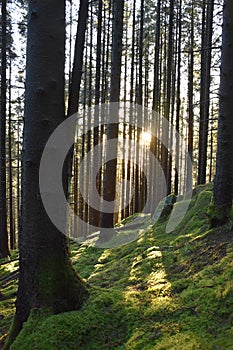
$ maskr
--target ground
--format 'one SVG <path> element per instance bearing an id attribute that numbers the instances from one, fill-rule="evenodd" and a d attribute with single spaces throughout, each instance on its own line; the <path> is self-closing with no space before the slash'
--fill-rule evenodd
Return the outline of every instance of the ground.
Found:
<path id="1" fill-rule="evenodd" d="M 86 280 L 90 290 L 90 297 L 81 310 L 51 316 L 49 310 L 35 310 L 12 346 L 11 350 L 55 350 L 59 349 L 102 350 L 166 350 L 170 349 L 189 350 L 222 350 L 233 349 L 233 232 L 230 226 L 223 226 L 216 229 L 209 229 L 207 213 L 212 194 L 211 185 L 198 187 L 195 191 L 186 216 L 176 229 L 170 233 L 165 233 L 166 220 L 160 220 L 153 226 L 148 225 L 148 230 L 135 241 L 123 246 L 110 249 L 99 248 L 71 243 L 72 260 L 78 273 Z M 7 332 L 14 312 L 13 307 L 16 280 L 12 280 L 0 292 L 1 335 L 3 339 Z M 1 266 L 1 278 L 10 273 L 10 269 L 17 269 L 17 262 Z"/>

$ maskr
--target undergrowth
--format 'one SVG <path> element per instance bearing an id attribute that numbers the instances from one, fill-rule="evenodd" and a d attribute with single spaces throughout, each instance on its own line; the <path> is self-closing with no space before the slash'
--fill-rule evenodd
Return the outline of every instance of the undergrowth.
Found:
<path id="1" fill-rule="evenodd" d="M 170 349 L 189 350 L 224 350 L 233 349 L 233 233 L 226 225 L 215 229 L 208 229 L 207 209 L 212 196 L 211 185 L 195 188 L 188 212 L 179 226 L 172 233 L 165 233 L 166 221 L 158 222 L 139 239 L 127 245 L 112 249 L 100 249 L 71 243 L 72 259 L 77 272 L 89 283 L 91 293 L 90 297 L 81 310 L 50 316 L 46 311 L 34 312 L 24 326 L 11 348 L 13 350 L 55 350 L 59 349 L 102 350 L 166 350 Z M 6 318 L 10 319 L 12 315 L 6 305 L 1 305 Z"/>

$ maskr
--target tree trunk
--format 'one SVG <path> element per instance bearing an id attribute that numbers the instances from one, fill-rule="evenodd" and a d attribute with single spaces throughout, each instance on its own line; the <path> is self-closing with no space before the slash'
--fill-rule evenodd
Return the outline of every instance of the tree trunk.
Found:
<path id="1" fill-rule="evenodd" d="M 0 140 L 0 257 L 4 258 L 10 255 L 9 250 L 8 242 L 7 221 L 6 195 L 6 63 L 6 33 L 7 19 L 6 4 L 6 0 L 2 0 L 2 14 L 1 37 L 2 41 L 1 54 L 1 101 Z"/>
<path id="2" fill-rule="evenodd" d="M 210 102 L 209 98 L 210 90 L 210 82 L 211 78 L 210 74 L 211 70 L 211 56 L 212 52 L 211 47 L 212 43 L 213 21 L 213 17 L 214 1 L 210 0 L 208 2 L 204 1 L 203 8 L 202 30 L 201 63 L 201 75 L 200 108 L 199 138 L 199 147 L 198 170 L 198 184 L 204 184 L 206 180 L 207 154 L 208 129 L 209 119 L 209 108 Z"/>
<path id="3" fill-rule="evenodd" d="M 188 151 L 191 162 L 193 159 L 193 132 L 194 130 L 193 125 L 194 121 L 193 100 L 193 95 L 194 91 L 193 86 L 193 79 L 194 57 L 193 51 L 194 43 L 194 10 L 193 5 L 192 3 L 191 18 L 190 39 L 190 55 L 189 59 L 188 76 L 189 77 L 188 82 Z M 193 190 L 192 189 L 192 175 L 193 177 L 191 164 L 188 161 L 187 166 L 187 174 L 186 185 L 187 191 Z"/>
<path id="4" fill-rule="evenodd" d="M 99 107 L 100 97 L 100 93 L 101 71 L 101 54 L 102 24 L 102 9 L 103 5 L 102 0 L 99 0 L 98 5 L 98 15 L 97 36 L 96 59 L 95 85 L 95 106 L 94 115 L 95 123 L 93 139 L 93 147 L 96 147 L 98 145 L 100 137 L 100 111 Z M 99 200 L 98 206 L 98 210 L 90 206 L 90 224 L 99 227 L 100 223 L 100 208 L 101 204 Z M 98 152 L 97 156 L 93 154 L 92 164 L 93 166 L 93 170 L 95 171 L 100 163 L 102 156 L 101 152 Z M 99 181 L 101 180 L 99 176 L 100 172 L 96 177 L 96 179 L 93 175 L 91 184 L 92 188 L 91 193 L 93 193 L 95 188 L 99 189 L 100 187 Z"/>
<path id="5" fill-rule="evenodd" d="M 78 23 L 76 37 L 74 55 L 73 67 L 71 77 L 69 93 L 68 105 L 68 109 L 67 113 L 68 117 L 72 115 L 78 111 L 82 73 L 83 65 L 83 56 L 85 40 L 86 29 L 88 14 L 88 0 L 81 0 L 80 3 Z M 65 171 L 67 172 L 64 176 L 64 180 L 65 184 L 67 193 L 67 197 L 69 197 L 68 191 L 72 176 L 72 164 L 73 160 L 74 146 L 70 149 L 65 162 Z"/>
<path id="6" fill-rule="evenodd" d="M 175 164 L 175 171 L 174 188 L 174 192 L 176 196 L 178 194 L 179 176 L 180 167 L 179 166 L 180 163 L 179 158 L 180 153 L 179 144 L 179 137 L 178 137 L 180 129 L 180 120 L 181 94 L 181 50 L 182 28 L 182 0 L 180 0 L 179 3 L 179 13 L 177 21 L 178 21 L 177 27 L 178 31 L 178 47 L 177 68 L 177 83 L 176 104 L 176 151 L 175 155 L 176 159 Z"/>
<path id="7" fill-rule="evenodd" d="M 11 114 L 11 83 L 12 67 L 11 58 L 10 56 L 9 77 L 9 107 L 8 111 L 9 115 L 8 120 L 8 155 L 9 159 L 8 163 L 9 179 L 8 177 L 9 185 L 9 213 L 10 243 L 10 249 L 15 249 L 15 242 L 16 244 L 15 235 L 14 218 L 13 197 L 13 184 L 12 163 L 12 130 L 11 125 L 12 127 Z"/>
<path id="8" fill-rule="evenodd" d="M 41 156 L 45 145 L 52 132 L 64 119 L 65 114 L 64 101 L 65 13 L 64 0 L 44 2 L 29 0 L 28 25 L 26 81 L 25 110 L 25 120 L 22 165 L 23 170 L 22 183 L 22 208 L 21 225 L 19 238 L 20 264 L 19 286 L 16 304 L 16 313 L 13 325 L 6 347 L 7 349 L 21 329 L 33 309 L 47 308 L 54 314 L 80 308 L 87 295 L 85 286 L 75 272 L 69 259 L 66 237 L 57 230 L 50 220 L 43 206 L 40 194 L 39 183 L 39 168 Z"/>
<path id="9" fill-rule="evenodd" d="M 164 116 L 167 121 L 169 121 L 170 117 L 170 113 L 171 91 L 171 77 L 172 73 L 173 51 L 173 32 L 174 10 L 174 0 L 170 0 L 169 24 L 168 33 L 168 43 L 167 62 L 166 85 L 166 90 L 165 107 Z M 169 167 L 168 150 L 166 146 L 162 145 L 162 166 L 165 178 L 166 178 L 167 182 L 167 194 L 171 193 L 170 192 L 171 187 L 169 175 Z M 163 135 L 164 139 L 168 141 L 169 133 L 169 131 L 167 123 L 163 126 Z"/>
<path id="10" fill-rule="evenodd" d="M 232 0 L 224 0 L 223 20 L 222 47 L 220 82 L 220 104 L 218 124 L 218 139 L 216 165 L 216 174 L 214 182 L 214 188 L 213 197 L 214 201 L 213 206 L 210 211 L 210 219 L 212 226 L 216 226 L 228 221 L 232 205 L 233 185 L 233 121 L 232 117 L 233 105 L 233 27 L 233 4 Z"/>
<path id="11" fill-rule="evenodd" d="M 120 98 L 121 63 L 122 55 L 122 47 L 123 25 L 124 0 L 115 0 L 113 4 L 113 32 L 112 51 L 111 74 L 110 97 L 110 103 L 119 102 Z M 106 150 L 106 159 L 109 156 L 115 156 L 115 158 L 106 163 L 105 171 L 104 175 L 103 198 L 106 201 L 112 202 L 115 198 L 116 182 L 117 158 L 117 147 L 108 146 Z M 102 206 L 101 227 L 112 229 L 114 225 L 114 206 L 112 206 L 112 212 L 104 212 L 104 205 Z M 118 136 L 118 123 L 112 123 L 107 125 L 107 141 L 113 139 L 117 140 Z M 106 236 L 106 230 L 102 230 L 100 234 L 100 241 L 105 241 L 111 239 L 111 229 Z M 117 120 L 118 114 L 118 109 L 110 106 L 109 117 L 111 118 L 113 112 Z"/>

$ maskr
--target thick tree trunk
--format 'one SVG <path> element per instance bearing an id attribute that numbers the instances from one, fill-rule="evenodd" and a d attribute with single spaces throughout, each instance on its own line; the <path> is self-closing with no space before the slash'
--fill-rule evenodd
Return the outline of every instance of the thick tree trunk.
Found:
<path id="1" fill-rule="evenodd" d="M 1 51 L 1 104 L 0 127 L 0 258 L 6 257 L 10 254 L 9 251 L 8 241 L 7 222 L 6 194 L 6 63 L 6 31 L 7 19 L 6 4 L 6 0 L 2 0 L 2 5 L 1 7 L 2 11 L 1 40 L 2 44 Z"/>
<path id="2" fill-rule="evenodd" d="M 216 226 L 225 223 L 229 218 L 232 205 L 233 185 L 233 120 L 232 116 L 233 106 L 233 28 L 233 4 L 232 0 L 224 0 L 223 21 L 222 48 L 220 81 L 220 105 L 218 125 L 218 140 L 216 166 L 216 174 L 214 182 L 214 201 L 212 209 L 210 211 L 210 217 L 212 226 Z"/>
<path id="3" fill-rule="evenodd" d="M 22 208 L 21 225 L 19 238 L 20 264 L 19 286 L 16 305 L 16 314 L 10 336 L 6 348 L 10 345 L 21 329 L 33 309 L 48 308 L 54 314 L 80 308 L 87 295 L 86 287 L 76 274 L 69 260 L 66 237 L 55 228 L 44 209 L 40 195 L 39 182 L 39 168 L 41 156 L 45 145 L 50 135 L 64 119 L 65 114 L 64 105 L 64 64 L 65 14 L 64 1 L 51 0 L 45 2 L 29 0 L 26 83 L 25 120 L 22 165 L 23 169 L 22 186 Z"/>

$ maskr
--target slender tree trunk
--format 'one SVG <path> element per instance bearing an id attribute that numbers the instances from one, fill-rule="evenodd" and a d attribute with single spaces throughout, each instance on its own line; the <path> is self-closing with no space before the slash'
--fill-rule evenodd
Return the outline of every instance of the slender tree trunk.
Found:
<path id="1" fill-rule="evenodd" d="M 120 100 L 120 90 L 121 70 L 122 48 L 123 24 L 124 0 L 114 0 L 113 7 L 113 31 L 112 52 L 111 75 L 110 103 L 119 102 Z M 116 184 L 117 156 L 117 147 L 113 147 L 109 146 L 106 150 L 106 157 L 111 156 L 115 156 L 115 158 L 108 162 L 106 164 L 104 176 L 103 199 L 110 202 L 114 201 L 115 197 Z M 110 213 L 104 211 L 104 204 L 102 210 L 101 227 L 106 228 L 113 228 L 114 222 L 114 205 L 112 205 L 112 212 Z M 107 141 L 113 139 L 117 140 L 118 136 L 118 123 L 112 123 L 107 125 Z M 109 230 L 109 234 L 110 235 L 106 236 L 105 231 L 101 231 L 100 237 L 100 241 L 105 241 L 111 239 L 111 230 Z M 110 107 L 109 117 L 111 118 L 111 114 L 114 113 L 117 120 L 119 110 L 116 108 L 111 108 L 112 104 Z"/>
<path id="2" fill-rule="evenodd" d="M 209 117 L 210 94 L 211 64 L 211 58 L 212 51 L 211 47 L 212 43 L 213 22 L 213 18 L 214 0 L 208 0 L 206 4 L 205 0 L 203 5 L 202 26 L 202 39 L 201 66 L 201 80 L 200 103 L 200 112 L 199 135 L 199 147 L 198 170 L 198 184 L 204 184 L 206 180 L 207 154 L 208 131 Z"/>
<path id="3" fill-rule="evenodd" d="M 168 41 L 167 63 L 166 84 L 166 91 L 165 108 L 165 112 L 164 116 L 167 121 L 169 121 L 170 117 L 170 113 L 171 91 L 171 76 L 172 72 L 173 50 L 173 31 L 174 9 L 174 0 L 170 0 L 169 26 Z M 166 146 L 162 144 L 162 166 L 164 173 L 164 175 L 167 181 L 167 195 L 168 193 L 169 195 L 171 186 L 170 182 L 169 173 L 168 150 Z M 163 127 L 163 137 L 167 140 L 168 140 L 169 132 L 168 126 L 166 123 Z"/>
<path id="4" fill-rule="evenodd" d="M 89 56 L 88 89 L 88 99 L 87 122 L 87 132 L 85 133 L 86 141 L 86 154 L 88 154 L 91 149 L 91 144 L 92 132 L 91 127 L 92 113 L 91 106 L 92 108 L 93 92 L 92 78 L 93 68 L 93 14 L 93 3 L 91 3 L 90 10 L 90 40 L 89 44 L 90 50 Z M 85 181 L 86 179 L 85 194 L 87 199 L 91 198 L 90 188 L 91 190 L 91 174 L 92 168 L 91 163 L 87 162 L 86 166 L 86 170 Z M 91 209 L 87 202 L 85 202 L 85 221 L 89 223 L 90 221 Z"/>
<path id="5" fill-rule="evenodd" d="M 71 77 L 69 93 L 68 108 L 67 115 L 70 116 L 77 112 L 78 110 L 80 91 L 81 82 L 83 65 L 83 56 L 85 39 L 86 29 L 88 14 L 88 0 L 81 0 L 80 3 L 78 23 L 76 36 L 74 56 L 73 67 Z M 71 182 L 72 174 L 72 165 L 74 149 L 74 145 L 70 150 L 67 156 L 65 167 L 67 174 L 65 174 L 65 186 L 67 186 L 67 191 Z M 68 195 L 69 198 L 69 192 Z"/>
<path id="6" fill-rule="evenodd" d="M 179 176 L 179 166 L 180 162 L 179 157 L 180 152 L 179 147 L 179 137 L 178 137 L 180 129 L 180 115 L 181 99 L 180 95 L 181 89 L 180 84 L 181 86 L 181 51 L 182 29 L 182 0 L 180 0 L 179 4 L 178 29 L 178 47 L 177 68 L 177 84 L 176 105 L 176 153 L 175 158 L 176 156 L 175 167 L 174 192 L 176 196 L 178 194 Z"/>
<path id="7" fill-rule="evenodd" d="M 98 145 L 100 136 L 100 111 L 99 107 L 100 99 L 100 93 L 101 71 L 101 55 L 102 25 L 102 9 L 103 5 L 102 0 L 99 0 L 98 5 L 98 14 L 97 37 L 96 61 L 95 84 L 95 108 L 94 112 L 95 124 L 93 142 L 94 147 Z M 90 223 L 95 226 L 99 227 L 100 223 L 100 214 L 101 204 L 99 201 L 99 205 L 98 210 L 91 207 L 90 210 Z M 99 151 L 98 154 L 93 156 L 92 162 L 93 166 L 93 170 L 95 171 L 100 163 L 101 158 L 102 160 L 102 155 Z M 93 193 L 95 188 L 99 189 L 99 184 L 100 178 L 97 174 L 96 178 L 92 177 L 92 183 L 91 185 L 93 189 L 91 192 Z"/>
<path id="8" fill-rule="evenodd" d="M 19 238 L 20 266 L 19 285 L 16 304 L 16 314 L 6 348 L 10 345 L 21 329 L 33 309 L 47 308 L 54 314 L 66 311 L 79 309 L 87 296 L 87 292 L 83 283 L 76 274 L 69 259 L 66 237 L 53 225 L 45 210 L 40 196 L 39 179 L 39 169 L 41 156 L 45 145 L 51 134 L 64 119 L 65 114 L 64 99 L 65 18 L 65 5 L 63 0 L 56 1 L 42 2 L 38 0 L 29 0 L 27 51 L 26 80 L 25 113 L 25 118 L 22 165 L 23 169 L 22 186 L 22 208 L 21 225 Z M 47 196 L 53 196 L 49 192 Z M 55 154 L 59 151 L 55 149 Z M 65 219 L 66 213 L 63 213 Z"/>
<path id="9" fill-rule="evenodd" d="M 85 39 L 87 22 L 88 14 L 88 0 L 81 0 L 80 3 L 78 22 L 76 37 L 75 46 L 73 65 L 72 73 L 71 78 L 71 83 L 69 96 L 68 109 L 68 116 L 70 116 L 77 112 L 78 110 L 79 99 L 81 82 L 83 65 L 83 56 Z"/>
<path id="10" fill-rule="evenodd" d="M 194 91 L 193 86 L 193 79 L 194 57 L 193 51 L 194 45 L 194 6 L 192 2 L 191 18 L 190 39 L 190 50 L 189 65 L 188 70 L 189 74 L 188 87 L 188 151 L 191 162 L 193 159 L 193 134 L 194 130 L 193 123 L 194 123 L 193 98 Z M 191 190 L 192 188 L 192 168 L 189 162 L 188 161 L 187 166 L 188 167 L 187 172 L 186 187 L 187 191 Z"/>
<path id="11" fill-rule="evenodd" d="M 137 102 L 141 107 L 143 103 L 143 52 L 144 46 L 143 42 L 144 24 L 144 0 L 141 0 L 140 15 L 140 21 L 139 44 L 138 50 L 139 64 L 138 75 L 137 98 Z M 140 176 L 139 159 L 140 161 L 139 147 L 137 147 L 136 150 L 136 156 L 135 179 L 135 203 L 134 212 L 140 212 L 141 210 L 141 201 Z M 136 133 L 136 145 L 140 144 L 140 140 L 142 132 L 141 128 L 138 127 L 135 131 Z"/>
<path id="12" fill-rule="evenodd" d="M 9 252 L 8 239 L 7 223 L 6 190 L 6 88 L 7 90 L 6 83 L 6 33 L 7 19 L 6 4 L 6 0 L 2 0 L 2 5 L 1 9 L 2 11 L 1 40 L 2 44 L 1 51 L 1 99 L 0 134 L 0 257 L 6 257 L 11 254 Z"/>
<path id="13" fill-rule="evenodd" d="M 9 78 L 9 110 L 8 108 L 9 113 L 8 124 L 8 155 L 9 159 L 8 163 L 9 175 L 9 218 L 10 238 L 10 247 L 11 249 L 15 249 L 15 242 L 16 244 L 15 237 L 14 217 L 13 198 L 13 184 L 12 163 L 12 132 L 11 123 L 12 125 L 11 116 L 11 80 L 12 68 L 11 59 L 10 57 Z"/>

